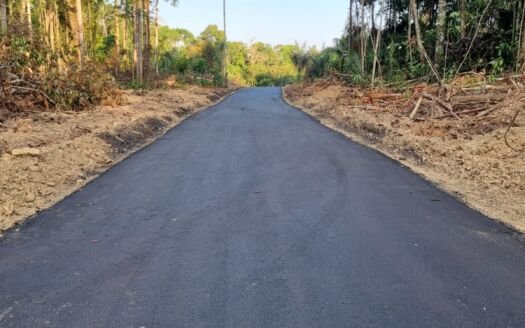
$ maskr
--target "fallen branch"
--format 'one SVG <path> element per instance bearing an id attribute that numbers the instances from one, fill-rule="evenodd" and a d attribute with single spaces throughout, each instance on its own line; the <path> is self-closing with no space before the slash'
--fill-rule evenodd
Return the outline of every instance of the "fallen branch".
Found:
<path id="1" fill-rule="evenodd" d="M 472 113 L 481 112 L 487 110 L 487 109 L 485 106 L 484 108 L 480 108 L 476 109 L 463 111 L 455 113 L 459 116 L 460 115 Z M 444 115 L 440 115 L 442 116 L 435 117 L 435 119 L 441 119 L 451 117 L 454 115 L 450 114 L 446 114 Z"/>
<path id="2" fill-rule="evenodd" d="M 422 97 L 424 97 L 435 102 L 445 109 L 450 112 L 450 114 L 459 120 L 461 120 L 461 118 L 454 112 L 453 107 L 439 99 L 429 94 L 423 92 Z"/>
<path id="3" fill-rule="evenodd" d="M 44 91 L 33 88 L 17 86 L 10 86 L 5 89 L 15 89 L 29 91 L 40 93 L 41 95 L 47 99 L 47 101 L 48 101 L 54 105 L 56 105 L 55 101 L 52 100 Z"/>
<path id="4" fill-rule="evenodd" d="M 410 117 L 413 121 L 419 109 L 422 102 L 423 98 L 424 97 L 420 96 L 416 104 L 409 117 Z"/>
<path id="5" fill-rule="evenodd" d="M 504 141 L 507 146 L 511 149 L 516 152 L 520 152 L 520 151 L 511 146 L 509 142 L 507 137 L 517 118 L 523 107 L 521 107 L 517 109 L 511 121 L 508 126 L 504 135 Z"/>
<path id="6" fill-rule="evenodd" d="M 351 108 L 367 110 L 383 110 L 386 108 L 382 107 L 375 106 L 369 105 L 353 105 L 351 106 L 347 106 L 347 108 Z"/>

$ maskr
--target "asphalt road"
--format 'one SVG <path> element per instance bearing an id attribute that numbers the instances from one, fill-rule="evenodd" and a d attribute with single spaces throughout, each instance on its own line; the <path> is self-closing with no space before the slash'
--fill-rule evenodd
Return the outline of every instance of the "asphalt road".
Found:
<path id="1" fill-rule="evenodd" d="M 525 327 L 525 239 L 470 209 L 400 165 L 324 127 L 301 112 L 284 104 L 278 88 L 244 89 L 215 107 L 196 114 L 153 144 L 122 162 L 81 190 L 0 241 L 0 327 L 419 327 Z"/>

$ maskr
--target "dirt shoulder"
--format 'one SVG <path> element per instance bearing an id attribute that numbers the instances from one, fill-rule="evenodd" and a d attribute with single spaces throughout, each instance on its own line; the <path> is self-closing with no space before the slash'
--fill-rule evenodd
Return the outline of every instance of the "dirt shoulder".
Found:
<path id="1" fill-rule="evenodd" d="M 397 95 L 390 100 L 387 93 L 382 92 L 383 96 L 377 97 L 361 90 L 327 82 L 320 82 L 315 84 L 290 86 L 284 89 L 284 96 L 286 101 L 318 119 L 325 125 L 342 133 L 354 140 L 376 149 L 407 166 L 435 183 L 441 188 L 458 197 L 471 207 L 520 231 L 525 233 L 525 151 L 517 152 L 506 146 L 503 137 L 514 112 L 510 106 L 499 106 L 498 111 L 485 111 L 491 115 L 481 118 L 467 115 L 459 119 L 453 117 L 447 118 L 416 120 L 408 118 L 418 100 L 409 94 Z M 525 149 L 525 111 L 518 117 L 508 136 L 509 143 L 516 149 Z M 394 102 L 398 105 L 390 107 L 386 104 Z"/>
<path id="2" fill-rule="evenodd" d="M 51 206 L 82 186 L 133 152 L 144 146 L 176 125 L 186 117 L 221 100 L 226 95 L 234 91 L 229 89 L 208 89 L 193 87 L 185 90 L 177 89 L 135 92 L 131 91 L 125 92 L 126 105 L 115 107 L 99 107 L 93 110 L 84 112 L 49 112 L 29 114 L 22 118 L 13 119 L 0 124 L 0 233 L 18 224 L 39 211 Z"/>

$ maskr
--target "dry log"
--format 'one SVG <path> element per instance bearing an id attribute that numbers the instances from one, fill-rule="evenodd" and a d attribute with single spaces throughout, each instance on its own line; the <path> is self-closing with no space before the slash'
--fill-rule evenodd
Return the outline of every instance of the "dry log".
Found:
<path id="1" fill-rule="evenodd" d="M 423 100 L 423 98 L 424 97 L 420 96 L 416 104 L 409 117 L 413 120 L 415 117 L 418 111 Z"/>
<path id="2" fill-rule="evenodd" d="M 487 107 L 483 107 L 483 108 L 474 109 L 470 110 L 467 110 L 455 113 L 459 116 L 460 115 L 472 113 L 480 112 L 484 111 L 488 109 Z M 441 119 L 454 116 L 451 114 L 446 114 L 444 115 L 442 115 L 435 118 L 437 119 Z"/>
<path id="3" fill-rule="evenodd" d="M 504 135 L 504 141 L 507 146 L 511 149 L 516 152 L 518 152 L 520 151 L 516 149 L 512 146 L 510 144 L 507 137 L 508 137 L 508 134 L 513 126 L 519 115 L 519 114 L 523 108 L 524 107 L 521 107 L 517 109 L 513 117 L 508 126 Z"/>
<path id="4" fill-rule="evenodd" d="M 452 115 L 453 116 L 458 119 L 461 120 L 461 118 L 455 113 L 453 108 L 452 106 L 433 96 L 429 94 L 423 93 L 422 96 L 428 99 L 433 101 L 438 104 L 445 109 L 451 113 Z"/>
<path id="5" fill-rule="evenodd" d="M 453 96 L 451 100 L 451 105 L 454 106 L 466 105 L 484 103 L 497 103 L 504 100 L 509 96 L 506 94 L 481 94 L 478 95 Z"/>

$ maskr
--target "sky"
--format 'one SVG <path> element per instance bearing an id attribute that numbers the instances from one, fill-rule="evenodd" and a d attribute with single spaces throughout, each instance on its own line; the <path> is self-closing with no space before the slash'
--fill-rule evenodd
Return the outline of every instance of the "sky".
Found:
<path id="1" fill-rule="evenodd" d="M 308 46 L 316 46 L 320 48 L 333 45 L 333 39 L 341 36 L 344 28 L 347 14 L 348 1 L 340 0 L 227 0 L 227 31 L 229 40 L 250 43 L 254 41 L 261 41 L 272 45 L 285 44 L 293 44 L 297 41 L 301 46 L 305 41 Z M 222 30 L 222 0 L 179 0 L 178 7 L 173 7 L 164 0 L 160 0 L 160 9 L 161 23 L 170 27 L 183 28 L 190 30 L 193 34 L 198 35 L 210 24 L 217 24 Z"/>

